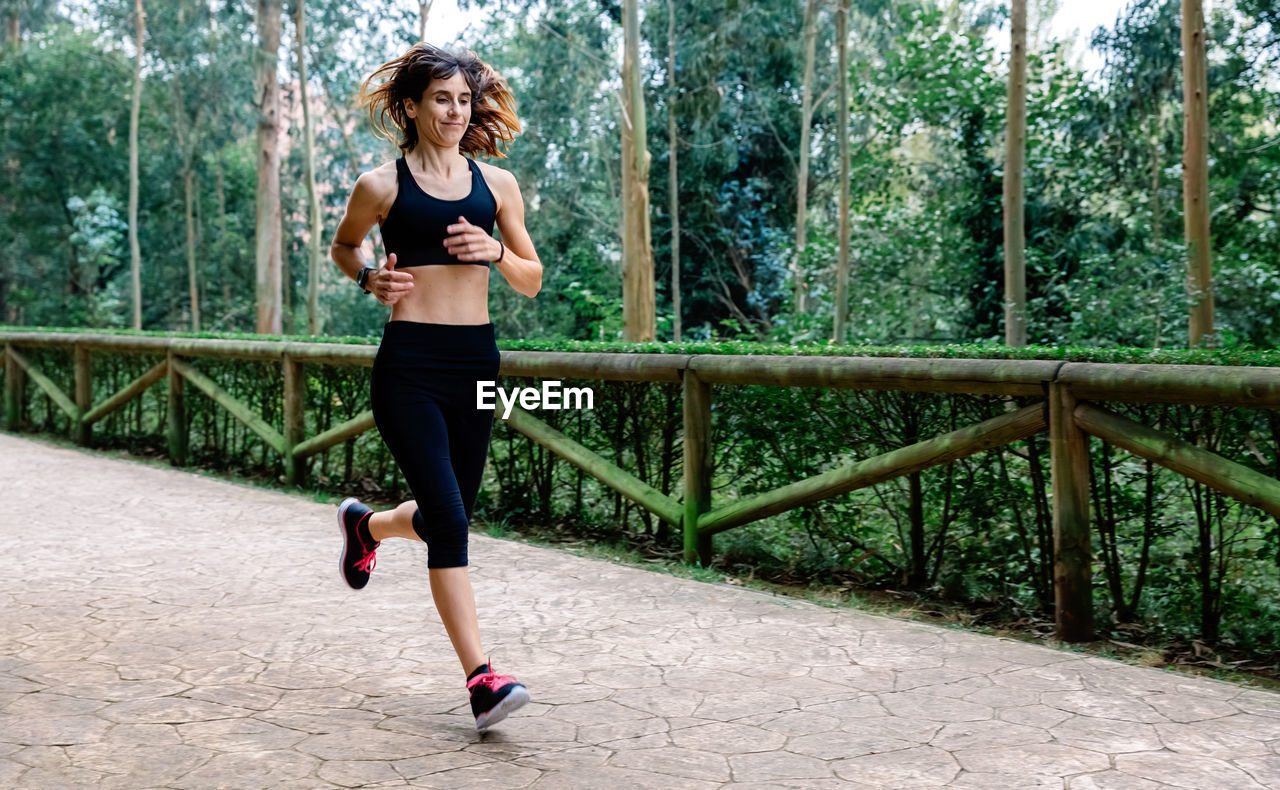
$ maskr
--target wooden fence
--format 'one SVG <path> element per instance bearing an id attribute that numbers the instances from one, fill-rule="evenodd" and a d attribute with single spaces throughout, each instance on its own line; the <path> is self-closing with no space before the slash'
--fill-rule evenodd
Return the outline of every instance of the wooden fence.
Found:
<path id="1" fill-rule="evenodd" d="M 710 562 L 714 534 L 807 504 L 946 463 L 1048 431 L 1050 435 L 1056 632 L 1065 642 L 1093 639 L 1087 433 L 1280 517 L 1280 481 L 1198 447 L 1105 410 L 1103 402 L 1154 402 L 1280 409 L 1280 368 L 1082 363 L 1038 361 L 502 351 L 500 373 L 504 376 L 679 383 L 683 391 L 684 502 L 665 494 L 517 407 L 507 420 L 511 427 L 683 531 L 685 560 Z M 369 411 L 313 437 L 303 436 L 303 364 L 371 366 L 377 347 L 364 345 L 119 336 L 42 332 L 0 331 L 5 350 L 5 427 L 16 430 L 26 378 L 38 385 L 70 419 L 73 440 L 91 445 L 91 425 L 165 378 L 168 386 L 168 447 L 173 464 L 184 465 L 188 456 L 183 386 L 190 383 L 242 422 L 284 458 L 288 482 L 301 483 L 308 457 L 375 427 Z M 757 385 L 1043 397 L 1032 405 L 764 493 L 712 507 L 710 434 L 712 386 Z M 187 362 L 199 357 L 280 362 L 284 375 L 283 434 Z M 91 353 L 144 354 L 161 357 L 153 367 L 98 405 L 91 402 Z M 74 358 L 74 393 L 68 395 L 21 353 L 27 347 L 71 350 Z"/>

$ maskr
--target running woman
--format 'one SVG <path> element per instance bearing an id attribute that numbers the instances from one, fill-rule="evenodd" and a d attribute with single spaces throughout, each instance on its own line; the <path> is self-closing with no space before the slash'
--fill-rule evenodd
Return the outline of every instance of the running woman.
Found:
<path id="1" fill-rule="evenodd" d="M 489 727 L 529 701 L 529 691 L 512 677 L 495 673 L 482 650 L 474 595 L 468 573 L 468 529 L 487 457 L 494 411 L 476 409 L 476 381 L 497 379 L 500 357 L 487 307 L 491 262 L 514 290 L 531 298 L 541 289 L 542 266 L 524 224 L 524 207 L 518 184 L 510 172 L 472 158 L 476 154 L 502 158 L 499 146 L 521 131 L 507 81 L 469 51 L 456 55 L 420 42 L 373 73 L 361 87 L 361 100 L 368 106 L 375 133 L 396 142 L 404 155 L 358 176 L 331 248 L 331 258 L 358 286 L 392 309 L 373 363 L 370 393 L 375 424 L 415 497 L 393 509 L 376 512 L 353 497 L 342 501 L 337 518 L 343 539 L 340 570 L 348 586 L 361 590 L 368 582 L 380 542 L 393 537 L 425 542 L 432 597 L 463 668 L 477 731 Z M 376 221 L 380 227 L 388 258 L 379 268 L 365 264 L 358 249 Z M 387 78 L 372 92 L 367 86 L 382 74 Z M 503 241 L 491 236 L 496 222 Z"/>

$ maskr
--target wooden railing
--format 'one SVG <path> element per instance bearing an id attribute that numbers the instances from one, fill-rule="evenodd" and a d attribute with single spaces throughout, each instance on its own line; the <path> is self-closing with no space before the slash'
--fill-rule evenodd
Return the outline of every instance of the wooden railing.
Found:
<path id="1" fill-rule="evenodd" d="M 500 374 L 520 377 L 682 383 L 684 435 L 684 502 L 665 494 L 517 407 L 506 420 L 514 429 L 683 531 L 685 559 L 710 562 L 714 534 L 801 506 L 992 449 L 1047 431 L 1050 435 L 1056 629 L 1059 639 L 1082 642 L 1093 638 L 1087 433 L 1280 517 L 1280 481 L 1101 408 L 1101 402 L 1175 403 L 1280 409 L 1280 368 L 1110 364 L 1025 360 L 930 359 L 502 351 Z M 184 383 L 190 382 L 264 439 L 284 459 L 288 482 L 301 482 L 307 457 L 375 427 L 369 411 L 310 438 L 303 436 L 303 364 L 372 366 L 375 346 L 265 341 L 241 341 L 4 331 L 6 427 L 15 430 L 25 377 L 37 384 L 70 419 L 75 441 L 91 444 L 91 425 L 163 379 L 168 381 L 168 444 L 173 464 L 186 464 L 187 446 L 183 401 Z M 987 420 L 763 493 L 712 507 L 710 427 L 713 385 L 761 385 L 1033 397 L 1044 400 Z M 280 361 L 284 374 L 284 431 L 279 432 L 186 361 L 198 357 Z M 131 383 L 99 404 L 91 403 L 90 354 L 94 352 L 153 354 L 164 358 Z M 74 351 L 74 394 L 68 395 L 22 355 L 25 347 L 59 348 Z"/>

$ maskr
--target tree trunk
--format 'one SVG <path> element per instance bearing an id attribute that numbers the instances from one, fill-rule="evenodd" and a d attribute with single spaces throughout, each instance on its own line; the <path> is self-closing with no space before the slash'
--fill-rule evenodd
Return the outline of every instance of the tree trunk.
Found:
<path id="1" fill-rule="evenodd" d="M 836 344 L 846 343 L 846 325 L 848 309 L 848 294 L 850 263 L 849 237 L 850 233 L 850 175 L 851 161 L 849 131 L 848 18 L 851 0 L 841 0 L 837 15 L 836 27 L 838 60 L 836 79 L 838 88 L 837 128 L 840 163 L 839 200 L 839 251 L 838 256 L 833 339 Z"/>
<path id="2" fill-rule="evenodd" d="M 1008 92 L 1006 155 L 1003 183 L 1004 213 L 1005 332 L 1007 345 L 1013 347 L 1025 346 L 1027 341 L 1026 320 L 1024 197 L 1023 177 L 1025 154 L 1026 120 L 1025 97 L 1026 69 L 1026 0 L 1012 0 L 1012 35 Z"/>
<path id="3" fill-rule="evenodd" d="M 276 66 L 281 34 L 281 0 L 258 0 L 256 19 L 259 42 L 255 78 L 255 98 L 259 112 L 257 132 L 256 241 L 256 333 L 279 334 L 282 330 L 282 231 L 279 172 L 280 168 L 279 139 L 280 94 Z"/>
<path id="4" fill-rule="evenodd" d="M 669 166 L 669 210 L 671 221 L 671 284 L 673 319 L 673 340 L 680 343 L 682 336 L 682 313 L 680 279 L 680 228 L 678 176 L 678 141 L 675 104 L 678 96 L 676 72 L 675 0 L 668 0 L 668 79 L 669 87 L 668 110 Z"/>
<path id="5" fill-rule="evenodd" d="M 1153 127 L 1151 141 L 1151 173 L 1152 253 L 1158 265 L 1161 260 L 1162 232 L 1162 216 L 1160 198 L 1161 153 L 1160 149 L 1161 105 L 1157 103 L 1156 112 L 1153 116 Z M 1154 315 L 1154 337 L 1153 346 L 1159 349 L 1162 345 L 1162 315 L 1163 301 L 1161 296 L 1162 290 L 1157 279 L 1154 289 L 1155 294 Z"/>
<path id="6" fill-rule="evenodd" d="M 813 111 L 813 91 L 816 36 L 817 0 L 807 0 L 804 22 L 805 60 L 802 93 L 799 163 L 797 180 L 796 248 L 793 266 L 794 296 L 794 309 L 798 315 L 806 310 L 807 284 L 805 279 L 803 258 L 807 240 L 806 217 L 810 135 Z"/>
<path id="7" fill-rule="evenodd" d="M 184 181 L 186 236 L 186 246 L 189 281 L 189 294 L 192 332 L 201 332 L 198 270 L 196 244 L 194 203 L 195 199 L 194 169 L 188 159 L 183 169 Z"/>
<path id="8" fill-rule="evenodd" d="M 1184 156 L 1183 160 L 1185 237 L 1190 254 L 1188 284 L 1191 300 L 1189 323 L 1189 347 L 1196 348 L 1214 332 L 1214 311 L 1212 291 L 1207 146 L 1208 129 L 1205 25 L 1201 0 L 1182 0 L 1182 35 L 1184 90 Z"/>
<path id="9" fill-rule="evenodd" d="M 174 113 L 174 129 L 181 155 L 181 167 L 184 189 L 186 244 L 191 325 L 192 331 L 199 332 L 201 327 L 199 291 L 199 277 L 197 259 L 197 225 L 195 213 L 196 191 L 194 162 L 199 135 L 200 118 L 203 107 L 198 105 L 191 123 L 185 118 L 186 106 L 180 83 L 172 82 Z"/>
<path id="10" fill-rule="evenodd" d="M 321 240 L 323 229 L 319 199 L 317 194 L 313 162 L 314 144 L 307 89 L 307 69 L 305 53 L 306 39 L 305 0 L 297 0 L 296 24 L 297 58 L 301 102 L 303 111 L 304 169 L 309 206 L 310 228 L 308 251 L 307 331 L 312 335 L 319 335 L 321 331 L 321 319 L 318 303 L 319 287 L 322 269 Z M 425 13 L 422 19 L 425 25 Z"/>
<path id="11" fill-rule="evenodd" d="M 142 322 L 140 271 L 141 266 L 138 227 L 139 181 L 138 170 L 138 141 L 142 80 L 143 43 L 145 31 L 145 15 L 141 0 L 135 0 L 136 36 L 136 56 L 129 136 L 129 176 L 128 231 L 131 261 L 132 328 L 140 331 Z"/>
<path id="12" fill-rule="evenodd" d="M 640 70 L 638 0 L 623 0 L 624 37 L 622 146 L 623 152 L 623 255 L 624 339 L 628 341 L 651 341 L 655 339 L 655 306 L 653 262 L 650 233 L 648 179 L 650 157 L 647 150 L 645 109 Z"/>

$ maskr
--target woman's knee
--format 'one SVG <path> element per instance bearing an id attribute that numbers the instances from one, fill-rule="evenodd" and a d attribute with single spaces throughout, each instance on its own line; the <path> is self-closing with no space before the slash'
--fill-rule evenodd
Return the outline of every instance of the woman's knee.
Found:
<path id="1" fill-rule="evenodd" d="M 459 567 L 468 565 L 467 553 L 469 538 L 469 523 L 465 514 L 459 507 L 434 514 L 429 518 L 418 509 L 414 511 L 413 520 L 414 529 L 428 547 L 428 568 Z"/>

